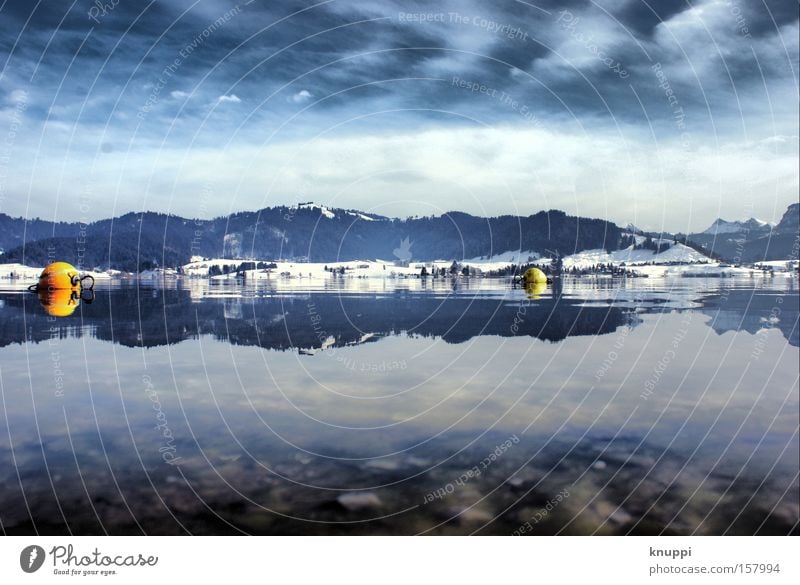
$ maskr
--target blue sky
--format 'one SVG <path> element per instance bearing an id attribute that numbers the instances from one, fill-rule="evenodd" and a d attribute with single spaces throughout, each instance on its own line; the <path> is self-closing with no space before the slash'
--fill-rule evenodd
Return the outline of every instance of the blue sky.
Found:
<path id="1" fill-rule="evenodd" d="M 52 219 L 89 220 L 145 209 L 201 218 L 307 200 L 395 216 L 436 214 L 455 209 L 486 216 L 554 209 L 674 232 L 705 229 L 716 217 L 777 220 L 798 194 L 798 7 L 796 2 L 610 0 L 599 2 L 456 2 L 362 1 L 286 2 L 207 0 L 62 2 L 0 1 L 0 213 Z"/>

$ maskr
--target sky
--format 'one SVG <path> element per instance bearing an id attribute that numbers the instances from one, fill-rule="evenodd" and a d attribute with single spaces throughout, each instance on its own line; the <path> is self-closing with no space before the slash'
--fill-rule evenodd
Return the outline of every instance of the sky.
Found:
<path id="1" fill-rule="evenodd" d="M 556 209 L 647 229 L 687 232 L 705 230 L 716 218 L 778 221 L 788 205 L 798 199 L 798 3 L 792 0 L 746 0 L 459 1 L 329 0 L 314 2 L 247 0 L 64 1 L 0 0 L 0 212 L 15 216 L 85 222 L 148 209 L 197 219 L 308 201 L 396 217 L 436 215 L 455 210 L 486 216 Z"/>

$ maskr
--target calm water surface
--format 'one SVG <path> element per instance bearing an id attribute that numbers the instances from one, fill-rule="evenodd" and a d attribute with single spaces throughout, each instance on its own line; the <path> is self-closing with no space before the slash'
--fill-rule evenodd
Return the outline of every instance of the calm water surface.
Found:
<path id="1" fill-rule="evenodd" d="M 798 280 L 776 279 L 576 280 L 527 293 L 502 281 L 350 281 L 320 285 L 213 286 L 202 280 L 167 285 L 113 284 L 98 288 L 94 303 L 83 303 L 67 318 L 48 317 L 35 295 L 17 290 L 0 291 L 0 523 L 7 534 L 442 534 L 465 533 L 496 534 L 784 534 L 798 531 Z"/>

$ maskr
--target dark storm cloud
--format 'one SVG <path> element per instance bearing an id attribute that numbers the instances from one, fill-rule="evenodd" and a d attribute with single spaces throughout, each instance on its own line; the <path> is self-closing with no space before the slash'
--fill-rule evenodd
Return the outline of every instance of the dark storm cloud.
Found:
<path id="1" fill-rule="evenodd" d="M 687 117 L 694 146 L 717 140 L 720 133 L 765 127 L 766 120 L 774 134 L 796 135 L 798 3 L 784 1 L 707 0 L 689 3 L 684 0 L 502 1 L 337 0 L 317 3 L 217 0 L 40 2 L 9 0 L 0 9 L 0 113 L 24 93 L 30 140 L 38 161 L 60 156 L 65 143 L 78 152 L 100 153 L 112 142 L 117 151 L 152 152 L 154 148 L 205 148 L 309 137 L 334 126 L 352 134 L 498 125 L 547 128 L 586 134 L 626 127 L 647 136 L 655 127 L 661 140 L 679 137 L 683 130 L 675 123 L 674 99 Z"/>
<path id="2" fill-rule="evenodd" d="M 644 0 L 636 2 L 629 2 L 613 15 L 636 36 L 643 37 L 652 35 L 658 25 L 676 15 L 690 8 L 691 4 L 685 0 Z"/>
<path id="3" fill-rule="evenodd" d="M 242 12 L 204 37 L 172 77 L 159 100 L 165 115 L 172 115 L 163 97 L 173 92 L 198 92 L 207 102 L 230 89 L 252 104 L 300 76 L 286 94 L 305 90 L 319 97 L 373 81 L 408 76 L 443 78 L 470 78 L 499 90 L 524 92 L 532 101 L 555 108 L 547 114 L 564 114 L 566 110 L 596 114 L 609 110 L 619 118 L 636 117 L 632 93 L 607 67 L 554 58 L 558 71 L 536 69 L 543 59 L 588 37 L 625 70 L 647 76 L 647 67 L 660 58 L 652 42 L 662 24 L 692 8 L 683 0 L 648 2 L 635 0 L 605 8 L 613 18 L 588 2 L 500 3 L 347 2 L 340 0 L 311 8 L 311 4 L 254 2 L 237 8 Z M 231 2 L 108 3 L 80 1 L 65 14 L 68 4 L 43 2 L 35 11 L 31 2 L 13 1 L 3 7 L 3 51 L 8 53 L 27 20 L 21 42 L 15 46 L 7 70 L 23 78 L 36 72 L 36 87 L 55 89 L 62 84 L 57 104 L 65 106 L 95 99 L 87 120 L 107 120 L 112 106 L 133 109 L 144 100 L 161 71 L 218 18 L 238 5 Z M 775 34 L 775 27 L 797 20 L 797 7 L 781 1 L 759 6 L 730 1 L 728 29 L 736 35 L 734 11 L 741 11 L 752 37 Z M 472 97 L 442 84 L 426 87 L 418 105 L 472 103 Z M 731 77 L 736 84 L 760 73 L 744 43 L 739 54 L 727 55 Z M 698 82 L 676 80 L 688 105 L 713 98 L 717 87 L 700 89 Z M 372 97 L 388 98 L 380 88 L 349 94 L 350 106 L 369 108 Z M 681 51 L 691 54 L 692 45 L 674 42 L 663 34 L 672 61 L 685 68 Z M 522 76 L 511 76 L 514 67 L 545 83 L 549 92 Z M 413 85 L 395 86 L 398 102 L 408 102 L 404 91 L 414 92 Z M 596 24 L 617 35 L 604 46 Z M 572 29 L 565 28 L 564 11 L 580 24 Z M 659 94 L 645 86 L 639 94 L 650 100 Z M 270 109 L 286 109 L 286 95 L 280 104 L 272 99 Z M 319 107 L 341 107 L 341 100 L 329 100 Z M 765 62 L 767 73 L 786 64 Z M 716 76 L 727 75 L 721 57 Z M 271 27 L 277 21 L 303 9 L 302 13 Z M 730 80 L 717 79 L 724 91 Z M 553 93 L 562 97 L 564 105 L 553 99 Z"/>
<path id="4" fill-rule="evenodd" d="M 800 5 L 796 2 L 789 2 L 782 0 L 760 0 L 756 2 L 746 2 L 742 0 L 727 0 L 726 4 L 734 17 L 739 18 L 738 12 L 741 11 L 744 21 L 754 36 L 760 36 L 773 33 L 776 28 L 798 20 L 798 13 Z"/>

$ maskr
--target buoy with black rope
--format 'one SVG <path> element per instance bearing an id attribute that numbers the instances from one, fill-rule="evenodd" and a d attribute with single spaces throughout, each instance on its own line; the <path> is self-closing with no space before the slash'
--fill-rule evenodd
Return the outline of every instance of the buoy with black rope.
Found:
<path id="1" fill-rule="evenodd" d="M 59 261 L 49 264 L 41 273 L 37 283 L 28 287 L 29 291 L 36 293 L 43 308 L 50 315 L 56 317 L 65 317 L 71 315 L 83 300 L 88 304 L 94 300 L 94 294 L 93 289 L 95 281 L 93 276 L 86 274 L 82 276 L 76 268 L 68 263 Z"/>

